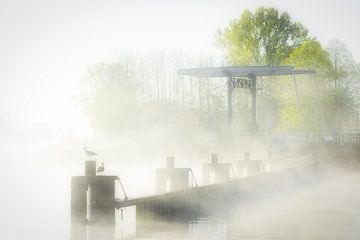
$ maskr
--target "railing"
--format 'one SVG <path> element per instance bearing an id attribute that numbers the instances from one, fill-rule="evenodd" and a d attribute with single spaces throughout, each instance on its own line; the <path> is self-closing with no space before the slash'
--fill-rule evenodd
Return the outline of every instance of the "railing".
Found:
<path id="1" fill-rule="evenodd" d="M 334 142 L 343 143 L 360 143 L 360 132 L 346 132 L 338 133 L 316 132 L 301 132 L 297 133 L 266 133 L 246 134 L 235 135 L 240 138 L 245 137 L 256 137 L 260 139 L 266 140 L 270 142 L 281 144 L 282 142 L 293 143 L 307 143 L 326 142 L 330 143 L 331 142 L 336 143 Z"/>

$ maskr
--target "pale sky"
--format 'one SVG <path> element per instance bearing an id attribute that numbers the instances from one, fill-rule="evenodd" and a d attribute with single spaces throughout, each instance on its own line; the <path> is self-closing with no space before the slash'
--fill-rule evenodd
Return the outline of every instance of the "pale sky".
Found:
<path id="1" fill-rule="evenodd" d="M 119 0 L 115 1 L 99 0 L 63 0 L 59 1 L 43 0 L 0 0 L 0 123 L 15 126 L 21 129 L 32 128 L 38 126 L 63 129 L 86 129 L 84 117 L 79 108 L 74 106 L 71 96 L 77 94 L 79 82 L 84 75 L 85 67 L 99 61 L 111 59 L 118 50 L 124 49 L 141 50 L 181 48 L 190 51 L 216 51 L 213 45 L 215 31 L 220 27 L 226 26 L 230 20 L 238 17 L 245 8 L 255 9 L 260 6 L 273 6 L 289 12 L 292 18 L 301 22 L 310 30 L 310 34 L 324 43 L 334 38 L 338 39 L 346 44 L 353 54 L 356 60 L 360 62 L 360 0 L 288 0 L 284 1 L 276 0 L 267 1 L 259 0 L 206 0 L 183 0 L 179 1 L 151 0 Z"/>

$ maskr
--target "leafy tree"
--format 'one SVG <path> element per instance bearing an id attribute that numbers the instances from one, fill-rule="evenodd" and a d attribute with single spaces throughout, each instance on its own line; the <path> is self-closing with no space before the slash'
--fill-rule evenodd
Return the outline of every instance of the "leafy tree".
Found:
<path id="1" fill-rule="evenodd" d="M 307 130 L 321 130 L 320 121 L 318 126 L 314 128 L 313 119 L 319 119 L 318 114 L 310 109 L 316 109 L 321 110 L 322 119 L 322 123 L 329 130 L 340 132 L 344 121 L 349 121 L 353 107 L 355 92 L 353 91 L 358 75 L 356 75 L 356 64 L 352 58 L 351 54 L 344 44 L 336 40 L 330 42 L 326 50 L 321 47 L 320 43 L 313 39 L 309 39 L 302 44 L 292 52 L 290 56 L 285 63 L 298 67 L 317 70 L 317 80 L 307 80 L 308 83 L 300 82 L 300 87 L 303 87 L 302 92 L 306 92 L 309 96 L 305 99 L 301 100 L 300 104 L 303 115 L 308 117 L 302 119 Z M 312 105 L 306 103 L 310 100 L 314 101 Z M 320 107 L 316 107 L 316 102 L 320 103 Z M 316 88 L 316 92 L 312 91 Z M 305 89 L 307 85 L 309 88 Z"/>
<path id="2" fill-rule="evenodd" d="M 300 122 L 295 125 L 300 126 L 305 130 L 309 130 L 314 131 L 323 129 L 325 124 L 323 104 L 321 97 L 320 89 L 325 90 L 323 80 L 320 88 L 318 79 L 311 78 L 304 81 L 297 81 L 298 92 L 302 94 L 304 93 L 308 96 L 304 98 L 297 96 L 297 103 L 296 114 L 302 117 L 295 118 Z M 308 39 L 292 52 L 289 57 L 285 62 L 285 64 L 292 65 L 296 67 L 308 69 L 316 70 L 317 74 L 317 78 L 329 76 L 328 75 L 332 68 L 332 64 L 328 52 L 324 49 L 322 47 L 320 43 L 314 39 Z M 290 116 L 295 111 L 292 108 L 292 112 L 287 112 L 286 108 L 281 110 L 283 115 Z M 279 125 L 284 125 L 284 120 L 281 124 Z"/>
<path id="3" fill-rule="evenodd" d="M 194 127 L 200 131 L 222 132 L 226 123 L 226 110 L 225 99 L 222 94 L 223 86 L 223 80 L 210 81 L 206 79 L 179 78 L 176 69 L 194 66 L 194 67 L 211 65 L 211 56 L 188 56 L 182 53 L 165 52 L 155 52 L 141 56 L 133 53 L 119 57 L 116 62 L 98 63 L 89 67 L 86 78 L 83 82 L 83 87 L 80 100 L 88 116 L 93 130 L 95 134 L 117 137 L 136 132 L 156 132 L 156 129 L 162 128 L 163 135 L 176 131 L 182 134 L 195 135 Z"/>
<path id="4" fill-rule="evenodd" d="M 260 7 L 253 13 L 249 10 L 244 11 L 239 19 L 233 20 L 227 28 L 217 31 L 217 43 L 226 53 L 232 63 L 242 65 L 246 64 L 255 65 L 279 65 L 287 59 L 293 50 L 308 38 L 308 30 L 298 22 L 293 22 L 287 12 L 280 13 L 276 8 L 270 8 Z"/>
<path id="5" fill-rule="evenodd" d="M 278 127 L 277 125 L 277 130 L 281 132 L 284 131 L 290 131 L 297 130 L 301 127 L 300 124 L 301 119 L 300 118 L 299 113 L 296 102 L 292 99 L 288 99 L 288 100 L 284 102 L 282 107 L 280 111 L 281 111 L 279 122 Z"/>
<path id="6" fill-rule="evenodd" d="M 292 51 L 289 57 L 284 63 L 292 65 L 296 67 L 315 70 L 319 73 L 320 72 L 327 72 L 331 69 L 332 65 L 330 57 L 328 52 L 324 49 L 322 47 L 320 43 L 314 39 L 309 39 L 304 42 L 298 47 Z"/>
<path id="7" fill-rule="evenodd" d="M 254 13 L 247 9 L 241 14 L 240 18 L 231 21 L 228 27 L 218 30 L 216 37 L 218 46 L 222 48 L 231 63 L 237 65 L 282 65 L 289 57 L 294 49 L 298 48 L 308 37 L 308 30 L 298 22 L 292 21 L 288 13 L 284 12 L 280 12 L 274 8 L 259 7 Z M 284 99 L 281 99 L 284 89 L 289 89 L 288 82 L 271 81 L 270 79 L 258 79 L 258 86 L 264 89 L 263 94 L 259 95 L 258 120 L 260 127 L 260 131 L 273 131 L 285 110 L 282 110 Z M 243 106 L 249 103 L 248 98 L 248 94 L 242 94 L 240 89 L 233 97 L 238 100 L 234 102 L 234 109 L 241 114 L 235 116 L 237 124 L 242 122 L 243 130 L 248 128 L 249 122 L 244 122 L 244 118 L 248 120 L 245 113 L 248 106 Z M 290 111 L 294 112 L 293 107 Z M 285 127 L 280 128 L 285 130 Z"/>
<path id="8" fill-rule="evenodd" d="M 351 76 L 354 71 L 356 65 L 355 61 L 354 61 L 351 53 L 344 43 L 343 43 L 338 40 L 332 40 L 328 43 L 327 50 L 328 51 L 333 67 L 331 73 L 332 81 L 333 79 L 335 85 L 337 81 L 341 81 L 351 77 L 353 76 Z"/>
<path id="9" fill-rule="evenodd" d="M 336 123 L 336 132 L 340 133 L 342 130 L 344 124 L 342 123 L 351 121 L 351 112 L 353 108 L 355 101 L 354 97 L 358 96 L 357 95 L 359 74 L 359 65 L 354 61 L 351 53 L 344 43 L 343 43 L 338 40 L 331 40 L 327 46 L 327 50 L 329 53 L 332 64 L 330 75 L 330 86 L 332 89 L 331 95 L 332 96 L 332 105 L 336 107 L 332 112 L 331 116 L 333 121 L 331 121 Z"/>

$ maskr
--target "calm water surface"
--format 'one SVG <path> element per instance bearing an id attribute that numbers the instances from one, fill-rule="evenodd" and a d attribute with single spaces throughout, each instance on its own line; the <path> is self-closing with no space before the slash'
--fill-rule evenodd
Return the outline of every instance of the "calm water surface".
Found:
<path id="1" fill-rule="evenodd" d="M 280 193 L 261 200 L 242 204 L 238 206 L 228 206 L 232 209 L 229 213 L 217 214 L 209 217 L 196 219 L 181 223 L 159 222 L 145 224 L 135 229 L 125 227 L 117 236 L 118 239 L 226 239 L 230 240 L 241 239 L 253 239 L 257 240 L 268 239 L 302 239 L 306 240 L 341 239 L 360 239 L 360 178 L 358 174 L 347 172 L 332 172 L 324 177 L 316 179 L 316 183 L 306 187 Z"/>
<path id="2" fill-rule="evenodd" d="M 251 239 L 255 240 L 270 239 L 300 239 L 305 240 L 360 239 L 360 174 L 354 172 L 332 171 L 324 177 L 318 177 L 314 183 L 305 187 L 299 187 L 263 198 L 257 201 L 243 203 L 237 206 L 229 206 L 230 211 L 228 212 L 182 222 L 153 222 L 141 225 L 136 225 L 135 219 L 131 217 L 131 209 L 125 213 L 125 220 L 118 220 L 117 224 L 116 239 L 209 239 Z M 15 172 L 0 170 L 0 186 L 2 190 L 0 209 L 0 240 L 17 240 L 21 239 L 32 240 L 70 240 L 70 178 L 78 168 L 69 173 L 68 167 L 46 169 L 39 171 L 30 168 L 30 164 L 24 167 L 22 163 L 14 167 Z M 89 233 L 88 240 L 93 239 Z"/>

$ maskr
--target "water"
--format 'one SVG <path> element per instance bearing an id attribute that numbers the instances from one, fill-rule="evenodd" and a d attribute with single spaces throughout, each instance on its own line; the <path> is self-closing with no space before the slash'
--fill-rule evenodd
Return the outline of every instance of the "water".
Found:
<path id="1" fill-rule="evenodd" d="M 211 216 L 182 222 L 164 222 L 154 221 L 138 224 L 134 228 L 127 224 L 117 235 L 116 239 L 215 239 L 233 240 L 238 239 L 253 239 L 257 240 L 270 239 L 299 239 L 308 240 L 339 239 L 360 239 L 360 195 L 358 183 L 360 179 L 360 175 L 353 172 L 331 172 L 315 179 L 315 183 L 308 186 L 279 192 L 266 198 L 250 202 L 243 202 L 237 206 L 228 206 L 231 210 L 226 213 L 218 213 Z"/>
<path id="2" fill-rule="evenodd" d="M 136 223 L 134 219 L 129 218 L 131 211 L 125 216 L 127 223 L 117 222 L 117 239 L 215 239 L 231 240 L 236 239 L 300 239 L 304 240 L 343 239 L 360 239 L 360 191 L 359 186 L 360 174 L 355 172 L 330 170 L 326 175 L 315 177 L 314 184 L 298 188 L 272 195 L 257 201 L 242 203 L 237 206 L 229 206 L 230 212 L 179 222 L 152 222 L 140 225 Z M 20 239 L 33 240 L 70 240 L 70 176 L 82 173 L 82 161 L 74 162 L 70 159 L 60 164 L 48 163 L 42 158 L 36 164 L 28 159 L 36 159 L 30 152 L 38 152 L 34 149 L 30 149 L 29 153 L 25 153 L 21 156 L 4 155 L 0 158 L 8 160 L 0 170 L 0 187 L 2 191 L 0 201 L 0 240 L 16 240 Z M 150 183 L 153 178 L 149 175 L 144 182 Z M 122 174 L 125 182 L 127 175 Z M 125 186 L 131 186 L 131 180 Z M 130 191 L 129 196 L 133 196 Z"/>

